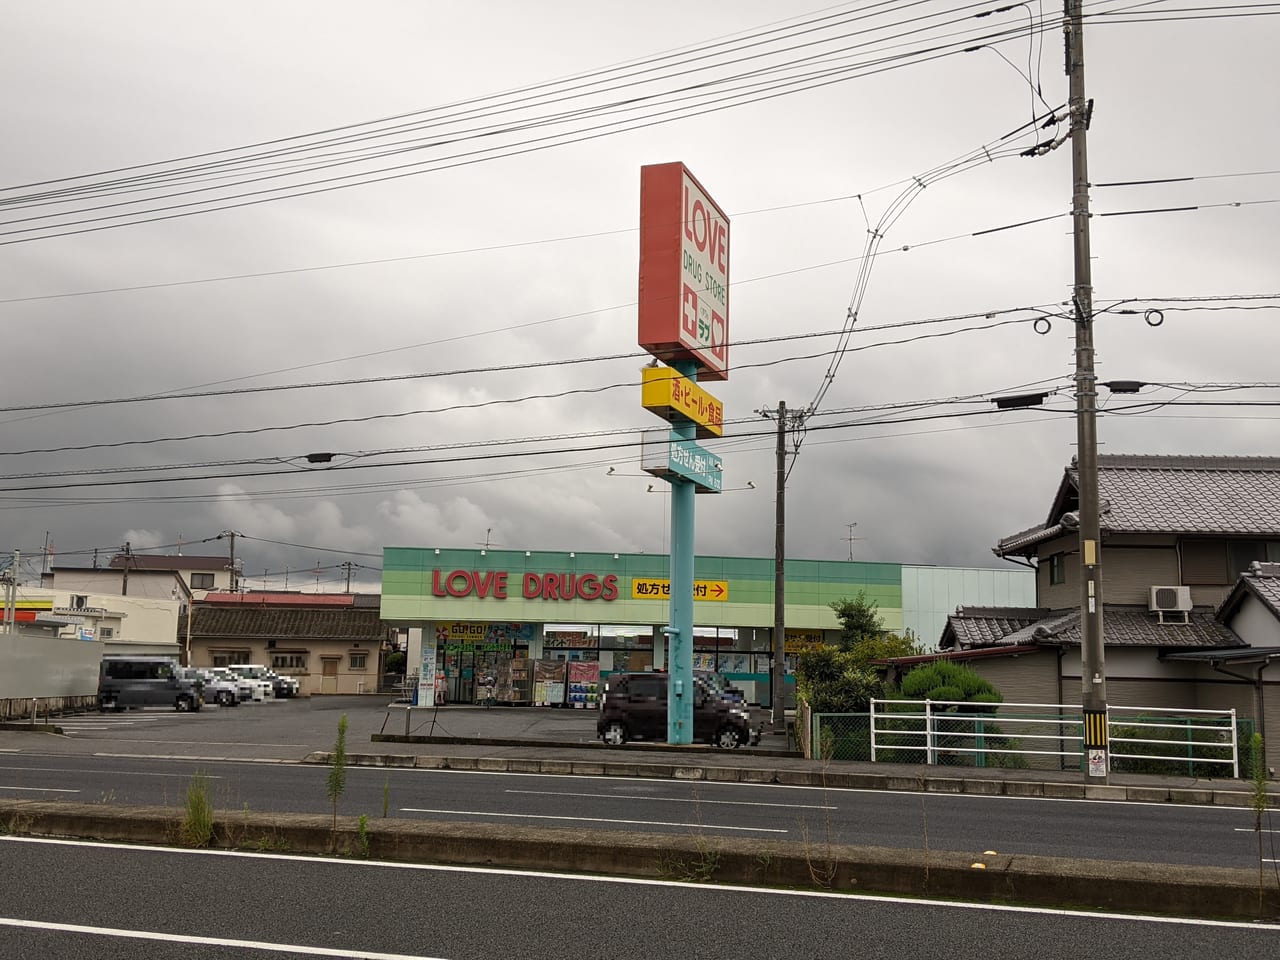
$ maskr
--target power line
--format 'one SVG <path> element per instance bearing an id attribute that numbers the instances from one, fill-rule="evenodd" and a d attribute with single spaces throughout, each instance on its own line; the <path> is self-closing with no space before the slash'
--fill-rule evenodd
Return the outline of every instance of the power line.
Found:
<path id="1" fill-rule="evenodd" d="M 0 235 L 13 235 L 51 230 L 42 237 L 61 236 L 126 225 L 112 222 L 104 226 L 86 226 L 101 221 L 133 217 L 130 223 L 152 222 L 211 210 L 245 206 L 289 196 L 310 195 L 357 184 L 347 182 L 358 177 L 361 184 L 379 182 L 425 172 L 424 165 L 437 170 L 470 163 L 531 152 L 661 123 L 761 101 L 881 72 L 906 65 L 903 61 L 919 63 L 950 55 L 972 40 L 995 43 L 1026 32 L 1020 28 L 990 31 L 977 37 L 967 36 L 962 39 L 862 63 L 858 62 L 795 77 L 756 84 L 714 99 L 709 98 L 692 105 L 667 109 L 630 119 L 607 122 L 562 133 L 520 141 L 499 147 L 490 146 L 433 160 L 381 168 L 379 177 L 366 173 L 345 175 L 217 198 L 107 216 L 38 227 L 23 228 Z M 635 98 L 630 103 L 642 102 L 673 96 L 668 93 Z M 162 216 L 145 216 L 151 213 L 164 213 L 170 210 L 184 211 Z M 52 216 L 64 217 L 75 214 L 74 210 Z M 726 81 L 722 78 L 709 83 L 723 85 Z M 202 205 L 207 205 L 201 210 L 186 209 Z M 531 128 L 537 124 L 530 123 L 520 129 Z M 12 220 L 5 223 L 12 225 L 23 221 Z M 77 226 L 84 229 L 63 229 Z M 808 57 L 796 62 L 815 59 Z"/>

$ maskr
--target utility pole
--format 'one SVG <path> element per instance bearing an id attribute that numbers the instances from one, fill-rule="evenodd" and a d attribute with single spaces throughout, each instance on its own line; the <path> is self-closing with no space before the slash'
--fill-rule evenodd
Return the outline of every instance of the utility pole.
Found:
<path id="1" fill-rule="evenodd" d="M 229 556 L 230 582 L 231 582 L 230 593 L 237 593 L 238 583 L 235 550 L 235 543 L 236 537 L 240 535 L 236 531 L 228 530 L 219 534 L 218 538 L 229 538 Z"/>
<path id="2" fill-rule="evenodd" d="M 15 631 L 16 615 L 17 581 L 20 559 L 20 552 L 16 549 L 13 554 L 12 563 L 7 576 L 4 580 L 5 591 L 4 604 L 4 618 L 5 634 L 12 635 Z"/>
<path id="3" fill-rule="evenodd" d="M 128 576 L 132 555 L 130 541 L 126 541 L 122 548 L 123 554 L 122 596 L 128 596 Z"/>
<path id="4" fill-rule="evenodd" d="M 1073 297 L 1076 339 L 1077 455 L 1081 573 L 1081 680 L 1087 782 L 1106 782 L 1108 773 L 1107 710 L 1105 675 L 1096 420 L 1097 402 L 1097 381 L 1094 365 L 1087 132 L 1093 106 L 1085 94 L 1082 0 L 1065 0 L 1066 70 L 1069 80 L 1069 104 L 1073 189 L 1074 284 Z"/>
<path id="5" fill-rule="evenodd" d="M 354 565 L 352 561 L 345 561 L 342 565 L 346 571 L 346 584 L 345 593 L 350 594 L 351 592 L 351 581 L 352 569 Z M 486 541 L 487 543 L 488 538 L 487 536 Z"/>
<path id="6" fill-rule="evenodd" d="M 773 663 L 771 694 L 771 720 L 775 732 L 785 732 L 785 502 L 786 466 L 786 433 L 787 413 L 785 401 L 779 401 L 777 413 L 776 469 L 775 570 L 774 620 L 772 643 Z"/>

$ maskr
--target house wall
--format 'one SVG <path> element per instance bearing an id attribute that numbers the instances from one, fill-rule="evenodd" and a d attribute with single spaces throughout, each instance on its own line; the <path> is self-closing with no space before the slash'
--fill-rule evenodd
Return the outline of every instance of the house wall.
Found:
<path id="1" fill-rule="evenodd" d="M 1054 649 L 1043 649 L 1033 653 L 1005 656 L 976 658 L 962 662 L 994 685 L 1006 702 L 1013 703 L 1055 704 L 1059 702 L 1057 655 Z"/>
<path id="2" fill-rule="evenodd" d="M 1246 593 L 1228 625 L 1243 641 L 1252 646 L 1280 646 L 1280 621 L 1252 594 Z"/>
<path id="3" fill-rule="evenodd" d="M 1176 585 L 1180 584 L 1178 555 L 1175 547 L 1126 547 L 1105 545 L 1102 551 L 1103 597 L 1105 603 L 1125 604 L 1147 606 L 1149 602 L 1149 588 L 1154 585 Z"/>
<path id="4" fill-rule="evenodd" d="M 124 586 L 123 572 L 118 570 L 95 570 L 77 571 L 58 570 L 52 581 L 57 592 L 68 594 L 97 594 L 105 596 L 120 597 Z M 172 600 L 181 592 L 172 572 L 129 571 L 127 596 L 153 599 Z"/>
<path id="5" fill-rule="evenodd" d="M 273 667 L 278 673 L 298 678 L 301 696 L 323 693 L 353 694 L 377 691 L 380 678 L 380 644 L 367 641 L 300 639 L 286 641 L 233 637 L 215 639 L 193 639 L 191 653 L 193 666 L 215 666 L 219 657 L 234 657 L 233 662 L 251 663 Z M 302 658 L 302 666 L 273 666 L 274 657 Z M 365 665 L 362 670 L 351 667 L 353 655 L 364 655 Z M 329 677 L 325 675 L 326 662 L 332 663 L 334 671 Z"/>

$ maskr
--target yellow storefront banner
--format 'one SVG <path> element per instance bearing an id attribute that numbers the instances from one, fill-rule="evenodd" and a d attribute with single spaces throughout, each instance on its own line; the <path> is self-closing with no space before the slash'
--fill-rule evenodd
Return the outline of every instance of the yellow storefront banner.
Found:
<path id="1" fill-rule="evenodd" d="M 824 631 L 817 629 L 786 628 L 784 636 L 784 652 L 789 653 L 799 653 L 820 646 L 824 643 Z"/>
<path id="2" fill-rule="evenodd" d="M 650 578 L 633 578 L 632 583 L 632 599 L 670 599 L 670 579 Z M 695 580 L 694 585 L 694 601 L 728 601 L 729 583 L 725 581 L 715 581 Z"/>

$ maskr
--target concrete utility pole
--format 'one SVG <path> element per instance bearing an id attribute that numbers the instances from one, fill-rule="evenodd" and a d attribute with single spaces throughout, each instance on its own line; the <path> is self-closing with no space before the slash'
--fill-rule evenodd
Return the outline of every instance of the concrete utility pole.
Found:
<path id="1" fill-rule="evenodd" d="M 238 532 L 228 530 L 218 534 L 219 538 L 229 538 L 229 558 L 230 580 L 231 586 L 229 591 L 236 594 L 238 583 L 235 550 L 235 542 Z"/>
<path id="2" fill-rule="evenodd" d="M 122 596 L 128 596 L 128 577 L 132 554 L 130 541 L 126 541 L 122 548 L 123 554 Z"/>
<path id="3" fill-rule="evenodd" d="M 1105 683 L 1102 585 L 1096 424 L 1097 380 L 1094 365 L 1087 132 L 1093 106 L 1085 94 L 1083 26 L 1081 0 L 1065 0 L 1066 70 L 1069 80 L 1069 105 L 1073 187 L 1074 284 L 1073 297 L 1076 338 L 1077 452 L 1081 573 L 1081 678 L 1087 782 L 1106 782 L 1108 773 L 1107 710 Z"/>
<path id="4" fill-rule="evenodd" d="M 774 621 L 772 642 L 773 664 L 771 691 L 771 720 L 775 732 L 785 731 L 785 502 L 786 466 L 786 429 L 787 413 L 785 401 L 779 401 L 777 413 L 776 472 L 775 576 Z"/>
<path id="5" fill-rule="evenodd" d="M 350 561 L 345 561 L 342 565 L 346 571 L 346 582 L 345 593 L 350 594 L 351 592 L 351 580 L 352 570 L 354 563 Z"/>
<path id="6" fill-rule="evenodd" d="M 14 550 L 11 567 L 4 579 L 5 592 L 4 601 L 4 619 L 5 633 L 11 635 L 15 632 L 16 614 L 16 604 L 20 555 L 19 550 Z"/>

